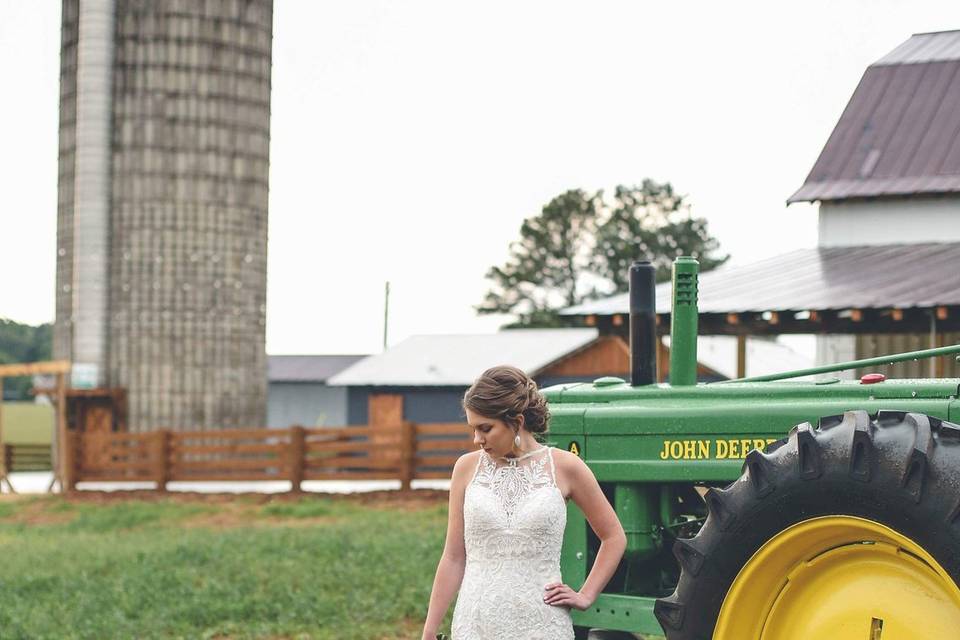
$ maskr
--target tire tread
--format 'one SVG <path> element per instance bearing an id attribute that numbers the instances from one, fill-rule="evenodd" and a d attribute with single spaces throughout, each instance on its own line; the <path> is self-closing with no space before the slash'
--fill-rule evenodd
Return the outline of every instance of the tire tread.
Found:
<path id="1" fill-rule="evenodd" d="M 740 479 L 723 489 L 712 488 L 704 495 L 708 516 L 696 537 L 676 541 L 673 551 L 682 573 L 674 594 L 657 600 L 653 611 L 664 629 L 667 640 L 703 640 L 711 637 L 727 589 L 741 568 L 766 539 L 787 527 L 813 517 L 838 514 L 873 519 L 913 538 L 941 562 L 952 579 L 960 585 L 960 580 L 960 499 L 960 426 L 921 414 L 902 411 L 881 411 L 873 417 L 865 411 L 853 411 L 820 419 L 816 428 L 805 422 L 794 427 L 787 438 L 746 456 Z"/>

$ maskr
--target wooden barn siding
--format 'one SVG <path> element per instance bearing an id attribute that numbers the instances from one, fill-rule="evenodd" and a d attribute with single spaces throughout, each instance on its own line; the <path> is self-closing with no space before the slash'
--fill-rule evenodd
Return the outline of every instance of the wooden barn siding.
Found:
<path id="1" fill-rule="evenodd" d="M 582 379 L 606 375 L 629 375 L 629 348 L 626 342 L 617 336 L 603 336 L 589 346 L 580 351 L 576 352 L 544 370 L 538 377 L 574 377 Z"/>
<path id="2" fill-rule="evenodd" d="M 960 331 L 937 334 L 937 345 L 931 345 L 930 333 L 918 334 L 864 334 L 856 337 L 856 358 L 859 359 L 930 348 L 936 346 L 960 344 Z M 872 372 L 884 373 L 888 378 L 931 378 L 931 367 L 929 359 L 894 364 L 882 367 L 872 367 L 867 370 L 858 370 L 857 375 Z M 960 377 L 960 365 L 953 356 L 938 359 L 936 377 Z"/>

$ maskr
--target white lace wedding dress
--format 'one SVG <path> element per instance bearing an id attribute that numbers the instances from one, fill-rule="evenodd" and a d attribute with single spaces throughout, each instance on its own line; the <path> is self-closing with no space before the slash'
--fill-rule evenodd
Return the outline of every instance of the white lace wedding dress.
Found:
<path id="1" fill-rule="evenodd" d="M 481 451 L 474 477 L 466 489 L 464 501 L 464 538 L 466 553 L 466 566 L 452 621 L 452 640 L 573 640 L 574 632 L 568 607 L 545 604 L 543 600 L 547 583 L 561 582 L 560 554 L 566 519 L 566 503 L 556 483 L 552 449 L 546 446 L 514 459 L 495 459 Z"/>

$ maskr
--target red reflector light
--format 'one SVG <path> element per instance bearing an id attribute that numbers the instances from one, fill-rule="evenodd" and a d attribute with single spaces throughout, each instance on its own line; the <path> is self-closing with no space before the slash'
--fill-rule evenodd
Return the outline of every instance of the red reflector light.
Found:
<path id="1" fill-rule="evenodd" d="M 885 381 L 886 377 L 884 374 L 878 373 L 870 373 L 862 376 L 860 380 L 861 384 L 872 384 L 881 382 Z"/>

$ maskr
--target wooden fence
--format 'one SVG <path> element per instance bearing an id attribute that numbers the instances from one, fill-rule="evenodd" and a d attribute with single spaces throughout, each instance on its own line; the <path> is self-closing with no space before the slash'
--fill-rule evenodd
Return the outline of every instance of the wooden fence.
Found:
<path id="1" fill-rule="evenodd" d="M 198 432 L 178 432 L 163 430 L 146 433 L 69 433 L 64 451 L 65 486 L 72 491 L 78 482 L 155 481 L 158 490 L 165 490 L 169 481 L 230 481 L 289 480 L 293 491 L 300 491 L 302 482 L 312 480 L 345 480 L 400 479 L 402 488 L 409 489 L 412 479 L 449 479 L 453 464 L 460 455 L 475 448 L 468 427 L 461 423 L 416 424 L 406 422 L 392 427 L 354 426 L 350 427 L 231 430 Z"/>
<path id="2" fill-rule="evenodd" d="M 52 469 L 51 448 L 50 444 L 16 444 L 4 443 L 0 449 L 0 468 L 8 473 L 30 471 L 48 471 Z"/>
<path id="3" fill-rule="evenodd" d="M 9 474 L 15 472 L 48 471 L 52 468 L 51 446 L 47 444 L 22 444 L 0 443 L 0 490 L 1 492 L 5 483 L 11 493 L 17 493 L 9 479 Z"/>

